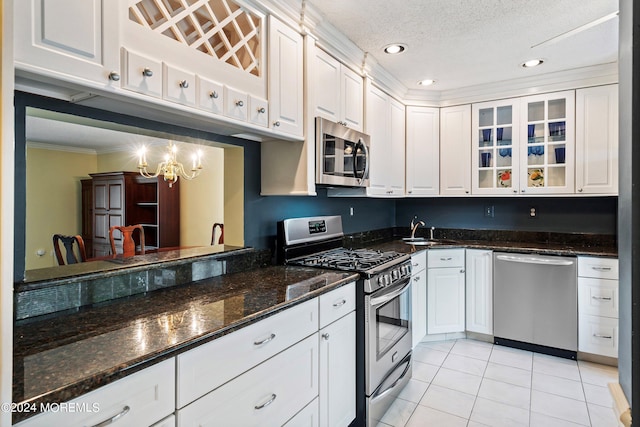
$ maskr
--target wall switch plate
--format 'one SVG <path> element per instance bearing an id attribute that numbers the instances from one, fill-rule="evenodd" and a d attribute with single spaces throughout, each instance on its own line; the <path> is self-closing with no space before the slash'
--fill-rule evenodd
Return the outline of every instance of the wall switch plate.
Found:
<path id="1" fill-rule="evenodd" d="M 492 205 L 488 206 L 485 206 L 484 209 L 484 216 L 487 217 L 494 217 L 494 206 Z"/>

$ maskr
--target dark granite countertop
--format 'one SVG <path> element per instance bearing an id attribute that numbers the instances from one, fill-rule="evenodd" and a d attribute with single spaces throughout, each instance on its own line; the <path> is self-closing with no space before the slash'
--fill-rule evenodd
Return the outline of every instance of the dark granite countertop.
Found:
<path id="1" fill-rule="evenodd" d="M 402 253 L 413 253 L 430 249 L 447 249 L 456 248 L 483 249 L 501 252 L 526 253 L 534 253 L 542 255 L 576 256 L 618 257 L 617 247 L 607 246 L 582 246 L 574 244 L 558 243 L 526 242 L 490 241 L 474 240 L 459 240 L 448 242 L 439 243 L 432 245 L 412 245 L 406 243 L 400 238 L 389 241 L 370 245 L 369 248 L 385 251 L 394 251 Z"/>
<path id="2" fill-rule="evenodd" d="M 357 274 L 311 268 L 275 266 L 221 276 L 123 299 L 72 314 L 16 323 L 14 327 L 14 367 L 13 398 L 15 403 L 49 403 L 66 401 L 208 341 L 212 340 L 337 287 L 357 279 Z M 15 423 L 29 414 L 13 414 Z"/>

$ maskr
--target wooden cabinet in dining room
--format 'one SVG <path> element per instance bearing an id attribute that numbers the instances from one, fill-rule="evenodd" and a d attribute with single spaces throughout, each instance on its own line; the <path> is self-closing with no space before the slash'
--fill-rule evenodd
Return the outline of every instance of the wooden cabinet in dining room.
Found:
<path id="1" fill-rule="evenodd" d="M 179 180 L 170 187 L 160 177 L 151 179 L 142 177 L 137 172 L 112 172 L 91 174 L 91 196 L 83 197 L 82 213 L 83 223 L 82 230 L 91 231 L 91 235 L 85 236 L 91 243 L 92 249 L 87 248 L 89 257 L 107 256 L 111 253 L 109 234 L 109 228 L 113 226 L 141 224 L 144 228 L 146 249 L 179 246 L 180 208 L 180 199 Z M 93 222 L 92 227 L 87 224 L 88 220 Z"/>

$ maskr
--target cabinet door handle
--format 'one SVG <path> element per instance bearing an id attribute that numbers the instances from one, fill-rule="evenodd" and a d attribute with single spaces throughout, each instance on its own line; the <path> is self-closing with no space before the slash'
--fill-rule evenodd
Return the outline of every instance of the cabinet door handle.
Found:
<path id="1" fill-rule="evenodd" d="M 112 71 L 111 73 L 110 71 L 109 77 L 108 75 L 109 80 L 114 81 L 119 81 L 121 77 L 120 78 L 120 74 L 114 71 Z"/>
<path id="2" fill-rule="evenodd" d="M 592 296 L 592 299 L 599 300 L 611 301 L 613 299 L 610 297 L 594 296 Z"/>
<path id="3" fill-rule="evenodd" d="M 273 333 L 271 333 L 270 336 L 261 341 L 255 341 L 254 344 L 255 346 L 259 346 L 267 343 L 273 340 L 277 336 Z"/>
<path id="4" fill-rule="evenodd" d="M 462 269 L 461 268 L 460 273 L 465 273 L 465 271 L 466 270 Z"/>
<path id="5" fill-rule="evenodd" d="M 270 398 L 265 403 L 258 405 L 254 406 L 255 409 L 258 410 L 262 409 L 268 406 L 275 401 L 275 400 L 277 396 L 275 393 L 270 396 Z"/>
<path id="6" fill-rule="evenodd" d="M 597 271 L 611 271 L 612 268 L 611 267 L 601 266 L 592 266 L 592 270 L 593 269 Z"/>
<path id="7" fill-rule="evenodd" d="M 416 276 L 412 279 L 416 282 L 418 282 L 420 280 L 420 276 Z"/>
<path id="8" fill-rule="evenodd" d="M 580 188 L 579 187 L 578 192 L 583 192 L 583 190 L 584 189 Z"/>
<path id="9" fill-rule="evenodd" d="M 440 260 L 443 261 L 451 261 L 452 259 L 452 257 L 441 257 Z"/>
<path id="10" fill-rule="evenodd" d="M 333 304 L 333 307 L 338 308 L 344 305 L 347 301 L 344 299 L 342 299 L 342 300 Z"/>
<path id="11" fill-rule="evenodd" d="M 612 339 L 613 337 L 609 335 L 598 334 L 594 333 L 593 336 L 597 338 Z"/>
<path id="12" fill-rule="evenodd" d="M 106 420 L 92 426 L 93 427 L 102 427 L 107 426 L 115 422 L 119 419 L 126 415 L 130 410 L 130 406 L 124 406 L 121 412 Z"/>
<path id="13" fill-rule="evenodd" d="M 142 72 L 143 76 L 147 77 L 151 77 L 153 76 L 153 72 L 150 68 L 146 67 L 145 67 Z"/>
<path id="14" fill-rule="evenodd" d="M 236 106 L 241 107 L 243 107 L 244 104 L 242 100 L 238 100 L 237 102 L 236 100 Z"/>
<path id="15" fill-rule="evenodd" d="M 281 125 L 280 121 L 275 121 L 273 124 L 274 126 L 279 127 Z"/>
<path id="16" fill-rule="evenodd" d="M 209 92 L 210 99 L 211 98 L 216 99 L 220 96 L 219 95 L 217 91 L 213 91 Z"/>
<path id="17" fill-rule="evenodd" d="M 418 267 L 420 265 L 417 263 L 413 263 L 414 268 L 415 267 Z"/>
<path id="18" fill-rule="evenodd" d="M 179 86 L 184 89 L 188 88 L 189 86 L 189 85 L 188 81 L 184 80 L 182 80 L 179 82 Z"/>
<path id="19" fill-rule="evenodd" d="M 263 107 L 259 107 L 257 111 L 262 114 L 266 112 L 266 109 Z"/>
<path id="20" fill-rule="evenodd" d="M 328 333 L 323 333 L 322 336 L 323 339 L 327 341 L 329 340 L 330 336 Z"/>

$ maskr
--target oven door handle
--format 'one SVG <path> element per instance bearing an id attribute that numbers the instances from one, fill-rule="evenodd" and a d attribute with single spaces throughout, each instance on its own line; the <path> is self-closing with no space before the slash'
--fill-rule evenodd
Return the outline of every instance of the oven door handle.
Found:
<path id="1" fill-rule="evenodd" d="M 384 294 L 376 297 L 371 298 L 370 303 L 370 307 L 376 307 L 384 304 L 400 295 L 406 291 L 409 287 L 411 283 L 411 278 L 409 277 L 399 284 L 395 286 Z"/>
<path id="2" fill-rule="evenodd" d="M 392 391 L 404 378 L 411 367 L 412 363 L 411 357 L 407 357 L 398 366 L 400 366 L 405 363 L 406 365 L 401 375 L 389 386 L 383 390 L 376 390 L 371 397 L 372 400 L 380 398 L 386 394 Z M 384 379 L 381 383 L 381 387 L 385 382 Z M 393 370 L 397 370 L 397 368 Z"/>

